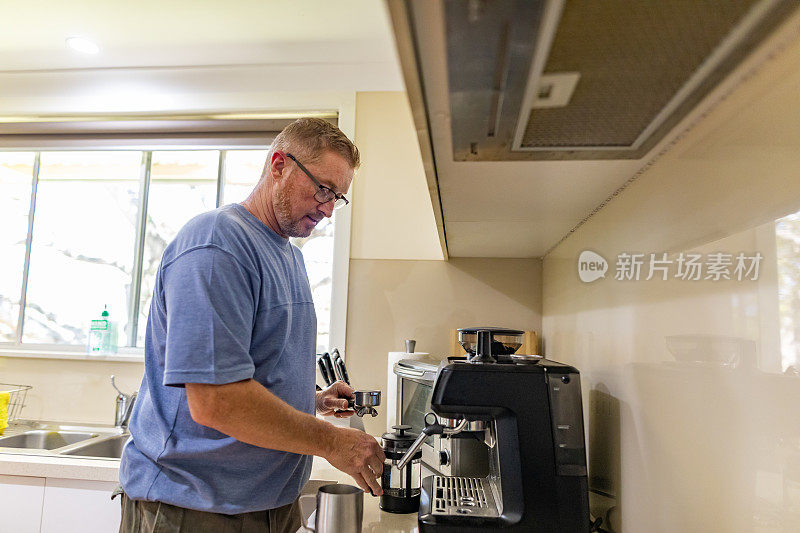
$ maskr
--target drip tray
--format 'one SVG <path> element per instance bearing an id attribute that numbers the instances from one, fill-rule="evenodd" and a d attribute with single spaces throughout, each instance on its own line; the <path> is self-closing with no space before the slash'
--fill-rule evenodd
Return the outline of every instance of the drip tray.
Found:
<path id="1" fill-rule="evenodd" d="M 442 516 L 459 516 L 498 517 L 499 513 L 491 491 L 483 478 L 437 476 L 433 476 L 433 489 L 431 514 Z"/>

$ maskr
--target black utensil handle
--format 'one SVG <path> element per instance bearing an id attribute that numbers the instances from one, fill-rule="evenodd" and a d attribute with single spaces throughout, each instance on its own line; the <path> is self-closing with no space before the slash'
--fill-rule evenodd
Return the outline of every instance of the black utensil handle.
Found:
<path id="1" fill-rule="evenodd" d="M 347 384 L 351 385 L 349 377 L 344 360 L 340 358 L 339 360 L 340 362 L 340 369 L 342 376 L 343 381 Z"/>
<path id="2" fill-rule="evenodd" d="M 341 359 L 334 356 L 333 359 L 333 364 L 334 370 L 337 380 L 344 381 L 343 376 L 341 370 Z"/>
<path id="3" fill-rule="evenodd" d="M 321 356 L 317 359 L 317 363 L 324 382 L 328 386 L 332 384 L 332 382 L 327 370 L 327 368 Z"/>
<path id="4" fill-rule="evenodd" d="M 336 358 L 335 362 L 338 373 L 339 378 L 348 385 L 350 385 L 349 376 L 348 376 L 344 362 L 341 358 Z"/>
<path id="5" fill-rule="evenodd" d="M 331 381 L 331 385 L 336 379 L 336 377 L 331 359 L 328 353 L 324 352 L 321 357 L 321 358 L 326 366 L 327 371 Z"/>
<path id="6" fill-rule="evenodd" d="M 346 384 L 351 385 L 345 363 L 339 352 L 338 348 L 334 348 L 332 352 L 332 356 L 335 364 L 337 364 L 338 369 L 340 373 L 340 379 L 346 383 Z M 341 362 L 340 367 L 337 361 Z"/>

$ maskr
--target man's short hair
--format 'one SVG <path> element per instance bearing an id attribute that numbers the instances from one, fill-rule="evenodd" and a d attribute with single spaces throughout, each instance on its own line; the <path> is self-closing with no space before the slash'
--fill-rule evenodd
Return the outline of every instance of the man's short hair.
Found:
<path id="1" fill-rule="evenodd" d="M 319 118 L 300 118 L 286 126 L 275 138 L 270 149 L 270 156 L 275 150 L 279 150 L 291 153 L 304 163 L 318 161 L 325 151 L 331 151 L 343 157 L 349 164 L 351 168 L 356 169 L 360 166 L 360 155 L 357 147 L 345 135 L 342 131 L 327 121 Z"/>

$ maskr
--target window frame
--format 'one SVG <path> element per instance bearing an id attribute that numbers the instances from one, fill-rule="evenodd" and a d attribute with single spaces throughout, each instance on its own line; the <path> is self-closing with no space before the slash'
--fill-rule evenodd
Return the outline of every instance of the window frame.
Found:
<path id="1" fill-rule="evenodd" d="M 153 151 L 192 150 L 202 151 L 219 150 L 216 186 L 216 207 L 221 206 L 225 184 L 225 163 L 228 151 L 236 150 L 268 149 L 276 132 L 268 132 L 272 135 L 261 135 L 261 144 L 257 145 L 250 136 L 228 136 L 216 134 L 190 139 L 182 135 L 177 138 L 170 136 L 115 136 L 101 135 L 88 138 L 76 138 L 71 135 L 34 140 L 32 145 L 27 142 L 1 143 L 0 151 L 31 151 L 35 153 L 31 190 L 19 313 L 15 341 L 0 343 L 0 356 L 130 362 L 143 362 L 144 348 L 129 345 L 135 343 L 140 325 L 138 318 L 142 280 L 142 266 Z M 124 346 L 119 347 L 118 354 L 105 356 L 87 355 L 85 345 L 22 343 L 25 311 L 40 164 L 42 151 L 106 151 L 142 151 L 139 185 L 139 197 L 134 248 L 134 265 L 131 276 L 131 295 L 128 311 L 128 319 L 131 326 L 125 335 Z M 345 207 L 334 212 L 334 241 L 329 338 L 329 349 L 336 346 L 344 353 L 349 262 L 351 208 Z M 355 101 L 344 103 L 337 116 L 338 127 L 352 140 L 355 127 Z"/>

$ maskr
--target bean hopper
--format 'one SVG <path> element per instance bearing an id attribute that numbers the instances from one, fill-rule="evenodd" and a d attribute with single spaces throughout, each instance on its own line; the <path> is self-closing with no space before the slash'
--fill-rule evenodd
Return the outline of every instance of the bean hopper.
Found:
<path id="1" fill-rule="evenodd" d="M 386 458 L 384 463 L 381 481 L 383 492 L 379 505 L 382 510 L 394 513 L 409 513 L 418 511 L 420 502 L 420 464 L 422 453 L 419 449 L 409 457 L 406 463 L 400 469 L 397 463 L 406 453 L 415 441 L 419 435 L 408 432 L 413 428 L 409 425 L 396 425 L 391 427 L 396 431 L 382 435 L 382 446 Z"/>
<path id="2" fill-rule="evenodd" d="M 515 353 L 523 345 L 524 331 L 495 327 L 458 328 L 458 342 L 467 353 L 467 357 L 470 362 L 535 362 L 543 357 L 536 355 L 519 355 Z"/>

